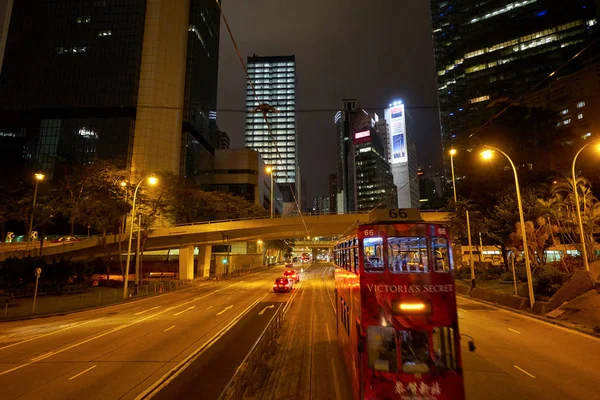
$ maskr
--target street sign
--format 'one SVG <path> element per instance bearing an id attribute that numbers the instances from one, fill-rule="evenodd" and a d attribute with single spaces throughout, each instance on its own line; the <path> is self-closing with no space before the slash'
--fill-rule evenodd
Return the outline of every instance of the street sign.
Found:
<path id="1" fill-rule="evenodd" d="M 38 267 L 37 269 L 36 267 L 35 274 L 38 278 L 41 275 L 42 269 Z"/>

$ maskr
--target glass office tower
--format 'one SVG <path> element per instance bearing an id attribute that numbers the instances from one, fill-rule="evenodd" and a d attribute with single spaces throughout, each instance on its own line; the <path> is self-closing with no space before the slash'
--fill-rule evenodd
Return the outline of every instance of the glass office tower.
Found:
<path id="1" fill-rule="evenodd" d="M 246 104 L 247 108 L 246 121 L 245 143 L 246 147 L 257 150 L 263 158 L 266 164 L 272 166 L 274 171 L 274 178 L 281 191 L 285 202 L 294 202 L 291 190 L 300 190 L 299 173 L 297 165 L 296 99 L 296 77 L 295 56 L 283 56 L 261 57 L 254 55 L 248 58 L 248 71 L 254 90 L 248 81 L 246 91 Z M 271 134 L 261 111 L 257 109 L 260 104 L 267 104 L 274 107 L 274 111 L 267 114 L 271 130 Z"/>

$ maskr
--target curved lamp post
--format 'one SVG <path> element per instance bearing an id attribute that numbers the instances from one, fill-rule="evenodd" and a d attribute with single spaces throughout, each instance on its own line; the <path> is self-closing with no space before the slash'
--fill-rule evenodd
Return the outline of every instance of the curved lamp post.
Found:
<path id="1" fill-rule="evenodd" d="M 576 161 L 580 153 L 590 145 L 595 143 L 599 143 L 600 141 L 596 139 L 596 141 L 588 143 L 581 148 L 576 154 L 573 160 L 572 167 L 572 172 L 573 188 L 575 199 L 575 206 L 577 213 L 579 231 L 580 235 L 580 239 L 582 247 L 582 255 L 584 266 L 586 271 L 590 271 L 589 267 L 588 256 L 586 248 L 585 237 L 581 213 L 581 208 L 579 204 L 579 199 L 577 187 L 577 181 L 575 169 Z"/>
<path id="2" fill-rule="evenodd" d="M 274 212 L 274 203 L 273 205 L 274 197 L 274 176 L 273 178 L 274 172 L 274 168 L 271 166 L 267 166 L 265 170 L 270 176 L 270 218 L 273 218 Z"/>
<path id="3" fill-rule="evenodd" d="M 159 179 L 152 175 L 148 175 L 150 176 L 145 177 L 139 181 L 135 189 L 132 203 L 131 220 L 131 225 L 129 237 L 128 242 L 128 248 L 124 280 L 124 284 L 123 299 L 126 300 L 127 298 L 128 285 L 128 281 L 130 265 L 130 261 L 132 240 L 133 228 L 135 221 L 136 198 L 139 187 L 146 179 L 149 185 L 156 185 Z"/>
<path id="4" fill-rule="evenodd" d="M 35 180 L 35 186 L 31 216 L 30 220 L 29 227 L 27 234 L 28 235 L 27 240 L 27 250 L 29 247 L 29 245 L 31 241 L 31 237 L 33 226 L 33 222 L 36 203 L 37 198 L 38 186 L 39 182 L 45 179 L 45 175 L 41 173 L 36 173 L 34 174 Z"/>
<path id="5" fill-rule="evenodd" d="M 528 287 L 530 303 L 530 307 L 533 307 L 535 301 L 533 287 L 531 268 L 528 248 L 522 202 L 520 191 L 517 171 L 515 165 L 508 155 L 501 150 L 492 146 L 484 145 L 485 150 L 481 153 L 482 158 L 489 160 L 493 157 L 493 153 L 497 152 L 505 156 L 508 160 L 513 170 L 514 174 L 518 206 L 522 237 L 525 259 L 526 270 L 528 281 Z"/>

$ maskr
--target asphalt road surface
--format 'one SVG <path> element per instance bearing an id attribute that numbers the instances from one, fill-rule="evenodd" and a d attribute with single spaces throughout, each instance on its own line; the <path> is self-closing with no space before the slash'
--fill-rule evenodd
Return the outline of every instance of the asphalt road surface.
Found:
<path id="1" fill-rule="evenodd" d="M 192 288 L 134 302 L 62 316 L 0 324 L 0 399 L 136 399 L 195 354 L 199 359 L 165 389 L 166 398 L 187 398 L 196 392 L 195 398 L 217 398 L 276 309 L 290 298 L 290 294 L 273 294 L 271 290 L 274 279 L 282 274 L 283 267 L 276 267 L 263 272 L 225 281 L 207 283 Z M 196 376 L 192 386 L 185 386 L 188 376 Z M 258 315 L 258 310 L 271 305 L 275 306 Z M 190 392 L 181 391 L 181 387 L 192 388 Z"/>
<path id="2" fill-rule="evenodd" d="M 600 399 L 600 339 L 596 338 L 505 310 L 485 305 L 459 296 L 458 300 L 459 328 L 462 334 L 467 334 L 475 338 L 477 349 L 475 353 L 469 353 L 465 346 L 467 341 L 463 340 L 462 352 L 467 398 L 471 399 L 502 400 L 508 399 L 539 400 L 545 399 L 578 400 Z"/>
<path id="3" fill-rule="evenodd" d="M 461 333 L 474 337 L 477 348 L 473 354 L 467 350 L 468 337 L 463 337 L 461 343 L 467 400 L 484 400 L 600 399 L 600 339 L 592 337 L 522 315 L 459 297 L 458 302 L 459 323 Z M 333 295 L 332 269 L 325 266 L 313 265 L 304 280 L 301 293 L 294 298 L 286 323 L 290 331 L 284 336 L 278 368 L 280 373 L 270 378 L 268 387 L 262 391 L 260 398 L 264 400 L 277 400 L 290 398 L 320 400 L 330 399 L 351 400 L 350 380 L 336 343 L 335 332 L 335 317 L 329 295 Z"/>

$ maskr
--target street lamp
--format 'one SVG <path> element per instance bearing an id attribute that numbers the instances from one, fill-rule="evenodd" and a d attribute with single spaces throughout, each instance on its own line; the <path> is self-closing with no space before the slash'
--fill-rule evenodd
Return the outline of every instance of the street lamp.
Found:
<path id="1" fill-rule="evenodd" d="M 31 236 L 33 225 L 34 214 L 36 203 L 37 198 L 38 186 L 39 182 L 45 179 L 45 175 L 41 173 L 36 173 L 34 174 L 35 180 L 35 185 L 33 203 L 31 215 L 28 232 L 27 233 L 28 237 L 27 240 L 27 248 L 28 250 L 29 246 L 31 240 Z"/>
<path id="2" fill-rule="evenodd" d="M 492 158 L 495 151 L 505 156 L 508 160 L 513 170 L 514 174 L 518 206 L 522 237 L 525 259 L 525 263 L 528 282 L 528 287 L 530 303 L 530 307 L 533 307 L 535 300 L 534 295 L 531 269 L 528 249 L 525 224 L 523 210 L 522 202 L 518 178 L 517 170 L 513 162 L 508 155 L 499 149 L 491 146 L 485 145 L 486 150 L 481 153 L 481 158 L 488 160 Z"/>
<path id="3" fill-rule="evenodd" d="M 457 151 L 458 150 L 454 149 L 454 148 L 449 151 L 451 162 L 452 182 L 454 198 L 454 201 L 456 204 L 457 200 L 456 190 L 455 183 L 455 176 L 453 160 L 454 155 L 456 155 Z"/>
<path id="4" fill-rule="evenodd" d="M 270 173 L 270 218 L 273 218 L 274 210 L 274 168 L 270 166 L 267 166 L 265 170 L 269 175 Z"/>
<path id="5" fill-rule="evenodd" d="M 586 271 L 590 271 L 589 266 L 588 257 L 586 249 L 585 236 L 579 202 L 575 169 L 576 161 L 580 153 L 586 148 L 590 145 L 594 143 L 599 143 L 600 141 L 596 140 L 597 141 L 590 142 L 583 146 L 576 154 L 573 160 L 572 166 L 572 170 L 573 188 L 575 199 L 575 206 L 577 213 L 578 223 L 582 248 L 582 255 L 584 266 Z"/>
<path id="6" fill-rule="evenodd" d="M 130 261 L 132 240 L 133 228 L 135 221 L 135 211 L 137 191 L 142 183 L 147 180 L 149 185 L 155 185 L 158 183 L 158 179 L 151 175 L 140 180 L 137 185 L 135 189 L 132 203 L 131 218 L 131 225 L 129 237 L 128 242 L 128 248 L 126 264 L 125 268 L 124 285 L 123 300 L 127 299 L 128 283 L 129 272 L 130 266 Z"/>

